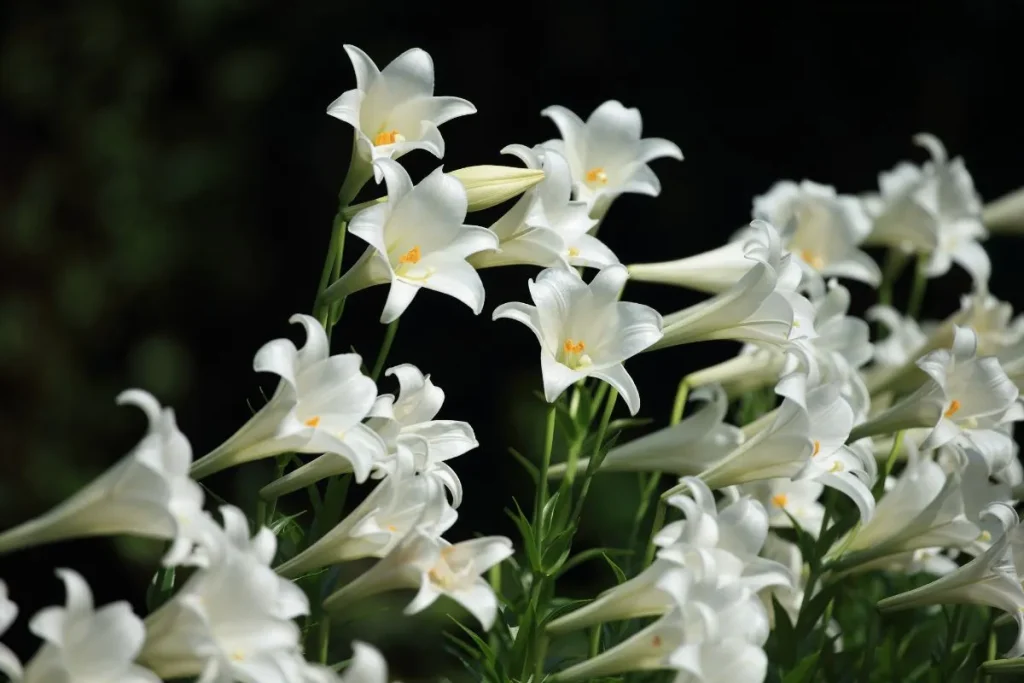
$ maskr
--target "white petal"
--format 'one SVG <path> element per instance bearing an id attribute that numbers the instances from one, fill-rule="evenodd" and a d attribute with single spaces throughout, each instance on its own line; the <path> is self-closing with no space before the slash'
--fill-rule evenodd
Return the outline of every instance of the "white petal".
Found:
<path id="1" fill-rule="evenodd" d="M 567 245 L 570 250 L 569 261 L 572 265 L 590 267 L 602 269 L 619 263 L 617 256 L 602 242 L 595 237 L 587 234 L 581 234 L 573 239 L 571 243 Z"/>
<path id="2" fill-rule="evenodd" d="M 590 375 L 608 383 L 619 392 L 632 415 L 636 415 L 640 406 L 640 395 L 635 383 L 623 365 L 620 363 L 612 366 L 590 371 Z"/>
<path id="3" fill-rule="evenodd" d="M 352 641 L 353 656 L 341 679 L 341 683 L 387 683 L 388 677 L 386 662 L 380 652 L 374 647 L 360 641 Z"/>
<path id="4" fill-rule="evenodd" d="M 669 157 L 682 161 L 684 157 L 678 145 L 668 140 L 660 138 L 647 138 L 641 140 L 637 160 L 645 164 L 650 161 L 658 158 Z"/>
<path id="5" fill-rule="evenodd" d="M 419 286 L 413 285 L 397 278 L 392 281 L 388 296 L 380 320 L 381 323 L 386 324 L 393 322 L 400 317 L 402 313 L 406 310 L 419 290 Z"/>
<path id="6" fill-rule="evenodd" d="M 456 589 L 449 593 L 450 597 L 460 604 L 478 620 L 485 631 L 490 630 L 497 616 L 498 606 L 497 598 L 485 579 L 479 578 L 469 587 Z"/>
<path id="7" fill-rule="evenodd" d="M 564 155 L 572 168 L 574 174 L 583 172 L 583 165 L 585 161 L 582 157 L 585 150 L 585 124 L 576 114 L 564 107 L 555 105 L 548 107 L 541 111 L 541 115 L 550 118 L 557 127 L 564 142 Z"/>
<path id="8" fill-rule="evenodd" d="M 479 315 L 483 308 L 485 296 L 484 286 L 477 271 L 464 260 L 446 257 L 441 258 L 439 254 L 429 260 L 430 264 L 438 269 L 422 282 L 422 287 L 444 294 L 449 295 L 467 305 L 475 314 Z M 427 263 L 429 259 L 424 259 L 422 263 Z"/>
<path id="9" fill-rule="evenodd" d="M 370 88 L 380 74 L 380 72 L 371 58 L 364 52 L 354 45 L 346 44 L 344 48 L 352 64 L 356 79 L 358 89 L 365 92 Z"/>
<path id="10" fill-rule="evenodd" d="M 541 350 L 541 367 L 545 398 L 549 403 L 553 403 L 566 389 L 577 381 L 587 376 L 587 373 L 573 370 L 556 360 L 550 354 Z"/>
<path id="11" fill-rule="evenodd" d="M 991 262 L 987 253 L 982 245 L 975 241 L 969 240 L 963 240 L 951 252 L 951 259 L 965 269 L 971 276 L 975 283 L 988 284 L 991 272 Z"/>
<path id="12" fill-rule="evenodd" d="M 496 307 L 492 315 L 492 320 L 505 319 L 511 319 L 526 325 L 536 336 L 539 342 L 543 344 L 544 340 L 539 313 L 536 307 L 520 302 L 509 302 Z"/>

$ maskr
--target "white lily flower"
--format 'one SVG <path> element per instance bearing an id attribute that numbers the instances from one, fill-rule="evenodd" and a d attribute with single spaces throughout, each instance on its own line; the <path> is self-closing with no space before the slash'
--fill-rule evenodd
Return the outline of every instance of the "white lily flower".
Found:
<path id="1" fill-rule="evenodd" d="M 521 145 L 509 145 L 501 152 L 513 154 L 521 159 L 528 168 L 542 170 L 545 179 L 523 195 L 515 205 L 492 225 L 491 229 L 499 238 L 499 250 L 479 253 L 469 258 L 469 262 L 478 269 L 497 266 L 518 264 L 580 266 L 602 268 L 619 262 L 614 253 L 598 239 L 587 233 L 597 225 L 598 221 L 589 217 L 587 202 L 572 200 L 572 177 L 568 162 L 560 153 L 538 146 L 531 149 Z"/>
<path id="2" fill-rule="evenodd" d="M 805 568 L 802 554 L 797 544 L 784 540 L 774 533 L 769 533 L 762 548 L 762 557 L 779 563 L 787 568 L 795 578 L 795 584 L 791 586 L 780 585 L 767 587 L 759 593 L 769 617 L 771 627 L 775 629 L 775 615 L 772 600 L 776 600 L 783 609 L 793 625 L 797 623 L 800 609 L 803 602 L 804 594 L 807 589 L 808 573 Z M 812 533 L 817 534 L 817 527 Z M 817 525 L 820 529 L 820 518 Z"/>
<path id="3" fill-rule="evenodd" d="M 815 301 L 813 325 L 816 336 L 791 340 L 776 391 L 779 395 L 790 398 L 803 406 L 808 388 L 827 383 L 840 384 L 842 396 L 848 400 L 857 420 L 864 420 L 870 407 L 870 396 L 858 370 L 871 360 L 873 354 L 868 325 L 861 319 L 847 315 L 851 296 L 846 288 L 833 280 L 828 283 L 828 292 Z"/>
<path id="4" fill-rule="evenodd" d="M 604 592 L 594 601 L 549 623 L 548 631 L 565 632 L 609 621 L 663 615 L 692 596 L 688 592 L 692 581 L 714 580 L 720 586 L 736 584 L 753 593 L 772 585 L 792 585 L 793 578 L 784 567 L 758 556 L 768 531 L 767 517 L 764 508 L 750 498 L 740 498 L 718 511 L 712 493 L 701 481 L 691 478 L 682 478 L 691 495 L 674 496 L 669 503 L 683 510 L 686 519 L 668 525 L 655 536 L 655 543 L 661 548 L 655 561 L 637 576 Z"/>
<path id="5" fill-rule="evenodd" d="M 376 451 L 371 477 L 380 478 L 394 472 L 400 463 L 409 463 L 417 472 L 439 478 L 452 493 L 457 508 L 461 501 L 461 482 L 446 462 L 479 446 L 472 427 L 467 422 L 435 419 L 444 401 L 444 392 L 416 367 L 410 364 L 401 364 L 388 369 L 384 375 L 397 377 L 399 384 L 398 400 L 391 394 L 382 394 L 376 398 L 369 412 L 369 420 L 364 424 L 383 440 L 385 449 Z M 260 495 L 267 499 L 281 496 L 331 476 L 351 471 L 349 463 L 328 453 L 290 472 L 261 490 Z"/>
<path id="6" fill-rule="evenodd" d="M 845 560 L 847 564 L 863 570 L 865 563 L 920 549 L 939 547 L 949 547 L 976 551 L 978 541 L 983 538 L 982 530 L 965 516 L 961 476 L 957 471 L 947 475 L 938 464 L 926 457 L 918 457 L 910 460 L 907 467 L 897 479 L 895 485 L 883 495 L 877 504 L 874 516 L 848 537 L 837 541 L 832 553 L 841 550 L 852 557 Z"/>
<path id="7" fill-rule="evenodd" d="M 45 607 L 30 620 L 29 630 L 45 642 L 25 667 L 23 675 L 14 679 L 24 683 L 51 683 L 58 681 L 69 683 L 90 683 L 96 681 L 110 681 L 114 683 L 160 683 L 157 675 L 134 663 L 146 637 L 142 621 L 125 601 L 113 603 L 95 610 L 92 593 L 85 579 L 78 573 L 68 569 L 58 569 L 56 573 L 64 583 L 67 597 L 65 607 Z"/>
<path id="8" fill-rule="evenodd" d="M 682 161 L 683 155 L 678 146 L 667 140 L 659 138 L 641 139 L 642 129 L 641 115 L 636 108 L 626 108 L 619 101 L 609 100 L 600 105 L 585 122 L 567 108 L 552 105 L 540 113 L 550 118 L 559 129 L 562 139 L 545 142 L 543 146 L 562 154 L 569 163 L 574 183 L 575 198 L 586 202 L 591 216 L 597 219 L 602 218 L 616 197 L 623 193 L 635 193 L 657 196 L 661 190 L 660 182 L 647 163 L 657 158 L 670 157 Z"/>
<path id="9" fill-rule="evenodd" d="M 389 679 L 388 674 L 387 664 L 381 653 L 372 645 L 358 641 L 352 641 L 353 657 L 341 676 L 336 675 L 328 683 L 388 683 Z"/>
<path id="10" fill-rule="evenodd" d="M 678 423 L 615 447 L 608 452 L 601 464 L 600 471 L 621 471 L 664 472 L 681 476 L 697 474 L 724 457 L 744 440 L 742 430 L 725 422 L 729 399 L 721 388 L 713 385 L 701 388 L 691 393 L 690 397 L 705 404 Z M 566 465 L 561 463 L 548 469 L 551 476 L 557 476 L 564 472 Z M 579 468 L 585 468 L 590 459 L 581 459 L 578 463 Z"/>
<path id="11" fill-rule="evenodd" d="M 178 429 L 173 410 L 161 407 L 153 396 L 141 390 L 128 390 L 117 396 L 117 403 L 135 405 L 146 414 L 149 424 L 147 434 L 131 452 L 100 476 L 47 513 L 0 534 L 0 552 L 7 552 L 31 546 L 74 538 L 125 534 L 174 540 L 163 561 L 167 565 L 178 564 L 187 556 L 203 527 L 203 495 L 199 486 L 188 477 L 193 454 L 188 440 Z"/>
<path id="12" fill-rule="evenodd" d="M 413 472 L 398 472 L 386 478 L 347 516 L 333 528 L 296 556 L 276 568 L 279 574 L 292 579 L 325 566 L 366 557 L 384 557 L 409 533 L 418 528 L 437 536 L 448 530 L 457 519 L 457 512 L 449 503 L 442 484 L 433 478 L 418 476 Z"/>
<path id="13" fill-rule="evenodd" d="M 356 75 L 356 88 L 345 92 L 327 107 L 328 114 L 352 126 L 355 132 L 355 149 L 369 173 L 369 162 L 382 158 L 397 158 L 414 149 L 424 149 L 440 159 L 444 156 L 445 143 L 437 127 L 449 120 L 477 112 L 472 104 L 462 98 L 434 96 L 434 65 L 429 53 L 415 47 L 401 54 L 382 70 L 360 49 L 352 45 L 344 45 Z"/>
<path id="14" fill-rule="evenodd" d="M 8 589 L 6 583 L 0 580 L 0 637 L 6 632 L 17 617 L 19 610 L 17 606 L 8 596 Z M 0 644 L 0 674 L 4 674 L 12 681 L 19 681 L 23 674 L 23 668 L 19 659 L 7 646 Z"/>
<path id="15" fill-rule="evenodd" d="M 873 358 L 876 364 L 886 367 L 900 367 L 916 359 L 920 350 L 924 348 L 928 339 L 915 319 L 903 315 L 892 306 L 876 305 L 866 310 L 865 317 L 868 321 L 881 323 L 886 329 L 888 333 L 885 338 L 874 343 L 874 351 Z"/>
<path id="16" fill-rule="evenodd" d="M 654 309 L 640 304 L 618 301 L 628 275 L 624 266 L 614 265 L 601 270 L 588 285 L 574 270 L 548 268 L 541 272 L 536 281 L 530 280 L 529 287 L 535 306 L 517 302 L 505 303 L 494 310 L 493 319 L 508 318 L 522 323 L 533 331 L 541 345 L 541 367 L 546 401 L 553 402 L 572 384 L 587 377 L 594 377 L 609 384 L 620 393 L 632 414 L 636 414 L 640 404 L 639 390 L 623 366 L 624 361 L 649 347 L 661 338 L 662 318 Z"/>
<path id="17" fill-rule="evenodd" d="M 795 481 L 788 478 L 776 478 L 747 483 L 739 487 L 742 492 L 751 496 L 762 504 L 767 511 L 769 525 L 773 527 L 792 528 L 794 519 L 806 533 L 816 538 L 820 530 L 825 508 L 818 500 L 824 489 L 824 485 L 818 481 L 805 479 Z"/>
<path id="18" fill-rule="evenodd" d="M 480 211 L 502 203 L 525 192 L 543 180 L 545 176 L 544 170 L 538 169 L 490 165 L 481 165 L 461 168 L 448 173 L 462 183 L 467 193 L 468 212 Z"/>
<path id="19" fill-rule="evenodd" d="M 631 279 L 642 282 L 653 282 L 684 287 L 711 294 L 718 294 L 726 291 L 754 267 L 755 261 L 747 256 L 749 238 L 752 237 L 744 231 L 741 235 L 720 247 L 695 255 L 666 262 L 629 264 L 628 269 Z"/>
<path id="20" fill-rule="evenodd" d="M 276 550 L 276 536 L 264 526 L 252 539 L 243 512 L 225 505 L 221 510 L 225 528 L 210 538 L 204 565 L 194 573 L 171 599 L 146 618 L 146 642 L 139 660 L 163 678 L 199 676 L 204 683 L 231 683 L 239 679 L 256 683 L 291 683 L 304 669 L 299 646 L 300 631 L 293 618 L 309 613 L 308 599 L 296 585 L 278 576 L 269 567 Z"/>
<path id="21" fill-rule="evenodd" d="M 989 515 L 996 520 L 1003 531 L 989 549 L 965 565 L 924 586 L 884 599 L 878 603 L 878 608 L 884 612 L 937 604 L 978 604 L 990 606 L 1008 612 L 1018 624 L 1018 636 L 1007 657 L 1017 657 L 1024 654 L 1024 590 L 1021 585 L 1022 576 L 1021 555 L 1018 551 L 1022 542 L 1021 528 L 1013 507 L 998 504 L 989 509 Z"/>
<path id="22" fill-rule="evenodd" d="M 307 315 L 297 314 L 288 319 L 305 327 L 306 344 L 298 350 L 292 341 L 285 338 L 272 340 L 257 351 L 254 360 L 255 371 L 273 373 L 281 378 L 271 399 L 228 440 L 192 465 L 191 475 L 197 479 L 243 463 L 285 453 L 329 453 L 348 462 L 358 481 L 366 480 L 375 457 L 381 457 L 385 445 L 373 431 L 361 423 L 371 408 L 376 395 L 375 383 L 361 372 L 361 358 L 357 353 L 329 356 L 329 344 L 323 328 L 317 320 Z"/>
<path id="23" fill-rule="evenodd" d="M 418 593 L 405 609 L 405 614 L 413 614 L 424 610 L 443 595 L 455 600 L 479 621 L 485 630 L 489 630 L 497 615 L 497 599 L 488 582 L 481 575 L 513 553 L 512 541 L 505 537 L 495 536 L 478 538 L 453 545 L 418 528 L 407 535 L 375 565 L 354 580 L 330 595 L 324 602 L 324 608 L 332 612 L 361 598 L 387 591 L 405 588 L 418 589 Z"/>
<path id="24" fill-rule="evenodd" d="M 925 271 L 929 278 L 944 275 L 954 262 L 969 272 L 977 285 L 982 285 L 988 281 L 991 268 L 989 257 L 978 241 L 988 236 L 982 222 L 982 207 L 970 175 L 959 157 L 950 162 L 943 144 L 931 134 L 917 134 L 913 141 L 926 148 L 933 159 L 919 168 L 909 163 L 900 164 L 893 172 L 880 176 L 881 198 L 873 200 L 876 216 L 874 229 L 868 241 L 874 244 L 886 244 L 930 255 Z"/>
<path id="25" fill-rule="evenodd" d="M 894 422 L 893 417 L 916 411 L 932 416 L 929 421 L 914 426 L 931 427 L 931 431 L 919 446 L 923 450 L 930 450 L 951 443 L 966 447 L 975 447 L 985 455 L 992 465 L 993 472 L 1004 468 L 1012 454 L 1012 440 L 1000 427 L 1024 419 L 1024 408 L 1019 401 L 1019 392 L 994 357 L 977 358 L 977 335 L 968 328 L 955 327 L 952 348 L 932 351 L 918 360 L 917 365 L 928 378 L 920 388 L 858 429 L 860 435 L 879 433 L 880 426 Z"/>
<path id="26" fill-rule="evenodd" d="M 798 184 L 791 181 L 778 181 L 766 194 L 754 198 L 753 217 L 765 219 L 780 229 L 784 246 L 798 257 L 805 266 L 825 276 L 850 278 L 877 287 L 881 281 L 881 271 L 872 258 L 856 247 L 867 237 L 871 229 L 871 221 L 857 197 L 838 195 L 833 187 L 805 180 Z"/>
<path id="27" fill-rule="evenodd" d="M 391 323 L 400 317 L 422 287 L 453 297 L 467 305 L 478 315 L 483 308 L 485 292 L 480 277 L 466 259 L 473 254 L 498 247 L 498 236 L 485 228 L 463 224 L 467 211 L 466 191 L 461 183 L 443 173 L 440 167 L 415 186 L 403 166 L 389 159 L 377 159 L 373 165 L 382 172 L 387 188 L 388 200 L 359 212 L 349 223 L 348 232 L 370 244 L 359 260 L 322 294 L 325 303 L 375 285 L 390 284 L 390 290 L 380 319 L 382 323 Z"/>
<path id="28" fill-rule="evenodd" d="M 625 672 L 665 669 L 675 669 L 680 672 L 679 681 L 706 683 L 723 680 L 754 683 L 763 680 L 768 662 L 761 648 L 769 633 L 767 612 L 756 596 L 737 584 L 722 586 L 711 580 L 695 581 L 684 573 L 678 579 L 679 586 L 675 592 L 682 598 L 670 612 L 623 642 L 594 657 L 555 674 L 555 681 L 592 680 Z"/>
<path id="29" fill-rule="evenodd" d="M 754 266 L 728 290 L 710 299 L 665 317 L 664 336 L 654 349 L 715 339 L 732 339 L 776 345 L 787 343 L 793 327 L 794 310 L 788 299 L 788 295 L 779 291 L 780 274 L 791 256 L 782 254 L 778 232 L 764 221 L 754 221 L 751 225 L 757 235 L 746 243 L 746 257 L 754 261 Z"/>

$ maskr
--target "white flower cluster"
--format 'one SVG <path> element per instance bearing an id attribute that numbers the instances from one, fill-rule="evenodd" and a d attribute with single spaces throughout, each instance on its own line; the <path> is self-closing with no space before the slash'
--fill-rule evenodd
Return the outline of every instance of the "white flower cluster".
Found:
<path id="1" fill-rule="evenodd" d="M 556 523 L 547 478 L 565 477 L 560 504 L 573 494 L 573 476 L 586 467 L 576 514 L 596 472 L 649 472 L 652 498 L 662 472 L 681 477 L 659 500 L 684 518 L 652 529 L 649 558 L 632 577 L 580 608 L 547 620 L 552 578 L 570 552 L 565 542 L 555 569 L 531 566 L 527 612 L 505 620 L 519 653 L 537 660 L 522 671 L 545 671 L 543 636 L 637 617 L 654 620 L 624 640 L 552 675 L 558 681 L 587 680 L 634 671 L 672 669 L 678 683 L 760 683 L 769 669 L 765 646 L 777 617 L 773 601 L 797 624 L 826 572 L 833 582 L 869 569 L 940 574 L 938 582 L 882 601 L 883 610 L 944 602 L 975 602 L 1006 610 L 1022 628 L 1012 656 L 1024 654 L 1024 533 L 1012 506 L 1023 477 L 1012 429 L 1024 416 L 1024 321 L 990 294 L 982 205 L 966 167 L 929 134 L 915 138 L 933 157 L 921 167 L 905 163 L 880 176 L 878 194 L 843 195 L 819 183 L 781 181 L 753 200 L 752 221 L 721 248 L 675 260 L 626 266 L 595 236 L 618 195 L 661 193 L 649 161 L 683 156 L 672 141 L 643 137 L 640 113 L 612 100 L 601 105 L 584 121 L 562 106 L 544 109 L 562 137 L 536 146 L 506 146 L 526 168 L 475 167 L 445 174 L 440 167 L 416 183 L 397 159 L 416 148 L 444 156 L 439 124 L 476 111 L 465 99 L 434 96 L 433 62 L 422 49 L 407 50 L 381 71 L 364 52 L 347 45 L 357 84 L 331 104 L 327 113 L 354 128 L 354 149 L 314 317 L 298 314 L 290 320 L 305 328 L 305 344 L 275 338 L 256 352 L 253 369 L 279 377 L 273 396 L 234 435 L 197 461 L 172 412 L 143 391 L 126 391 L 118 400 L 142 408 L 150 430 L 131 453 L 55 510 L 0 534 L 0 552 L 75 537 L 134 533 L 170 542 L 162 564 L 187 576 L 155 611 L 140 620 L 124 602 L 95 610 L 89 586 L 75 571 L 58 570 L 67 590 L 67 607 L 44 609 L 29 624 L 45 644 L 26 666 L 0 645 L 0 670 L 17 681 L 82 683 L 196 677 L 202 683 L 384 683 L 388 672 L 379 651 L 358 641 L 345 673 L 306 660 L 302 629 L 370 595 L 401 588 L 416 591 L 404 611 L 416 614 L 446 595 L 489 630 L 511 606 L 482 575 L 514 553 L 509 538 L 490 536 L 452 544 L 442 537 L 456 522 L 464 488 L 448 462 L 479 446 L 470 424 L 438 418 L 445 393 L 415 366 L 399 363 L 384 373 L 398 382 L 397 395 L 378 393 L 377 381 L 399 319 L 422 288 L 449 295 L 479 314 L 484 305 L 483 269 L 518 264 L 543 268 L 527 285 L 533 303 L 504 302 L 492 314 L 524 324 L 538 338 L 544 398 L 552 405 L 527 555 L 543 555 L 550 536 L 571 538 L 578 520 Z M 343 475 L 372 488 L 351 513 L 339 513 L 291 557 L 277 558 L 277 538 L 262 515 L 254 536 L 244 512 L 228 504 L 211 516 L 197 481 L 227 468 L 276 456 L 279 475 L 258 492 L 265 504 L 327 480 L 328 494 Z M 623 363 L 637 354 L 721 339 L 743 343 L 734 359 L 683 375 L 670 425 L 602 452 L 602 441 L 617 398 L 637 415 L 641 394 Z M 389 287 L 380 321 L 390 326 L 378 362 L 368 376 L 357 353 L 330 354 L 330 333 L 346 297 L 376 284 Z M 556 412 L 570 389 L 568 416 L 578 424 L 581 393 L 606 410 L 592 456 L 579 458 L 584 438 L 571 437 L 568 462 L 550 464 Z M 927 279 L 945 274 L 954 262 L 972 274 L 974 290 L 944 322 L 917 323 L 917 308 Z M 696 289 L 710 298 L 669 315 L 620 299 L 629 278 Z M 314 605 L 294 581 L 335 564 L 375 559 L 356 579 L 338 586 L 325 581 Z M 909 316 L 892 307 L 892 280 L 909 259 L 918 261 Z M 880 289 L 881 302 L 861 319 L 850 314 L 851 294 L 838 278 Z M 466 224 L 466 214 L 517 197 L 515 204 L 488 228 Z M 727 423 L 729 401 L 759 396 L 764 406 L 737 425 Z M 340 272 L 344 230 L 368 244 L 353 268 Z M 811 573 L 793 536 L 827 544 Z M 383 184 L 387 197 L 350 206 L 371 178 Z M 0 627 L 6 630 L 18 612 L 0 583 Z M 889 247 L 890 261 L 884 271 L 862 247 Z M 873 342 L 867 319 L 881 324 L 889 335 Z M 703 405 L 683 418 L 688 396 Z M 822 628 L 841 636 L 825 615 Z"/>

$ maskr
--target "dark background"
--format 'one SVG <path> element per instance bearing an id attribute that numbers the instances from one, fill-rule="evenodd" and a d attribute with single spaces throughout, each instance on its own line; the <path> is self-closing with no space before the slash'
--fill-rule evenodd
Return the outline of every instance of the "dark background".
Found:
<path id="1" fill-rule="evenodd" d="M 1023 185 L 1019 38 L 1024 12 L 1020 2 L 766 4 L 727 3 L 396 3 L 79 0 L 0 4 L 0 373 L 5 401 L 0 416 L 0 526 L 10 526 L 44 511 L 126 453 L 140 436 L 144 419 L 112 402 L 122 388 L 143 387 L 174 408 L 199 457 L 236 429 L 268 383 L 251 372 L 252 354 L 271 337 L 301 334 L 286 318 L 311 306 L 348 157 L 351 129 L 323 112 L 355 80 L 342 45 L 351 41 L 382 67 L 408 47 L 421 46 L 435 58 L 437 94 L 465 96 L 480 112 L 442 126 L 448 152 L 444 167 L 519 162 L 498 152 L 508 143 L 537 144 L 558 134 L 539 110 L 558 103 L 584 116 L 612 97 L 642 110 L 645 134 L 675 140 L 687 158 L 652 163 L 665 188 L 660 199 L 624 195 L 613 208 L 600 234 L 625 263 L 681 257 L 718 246 L 750 217 L 751 199 L 779 179 L 810 178 L 852 193 L 874 189 L 877 173 L 904 159 L 926 158 L 909 140 L 918 131 L 932 132 L 965 159 L 985 200 Z M 536 343 L 525 328 L 489 317 L 497 303 L 527 299 L 526 280 L 536 268 L 486 270 L 487 304 L 479 319 L 453 299 L 424 291 L 404 316 L 390 360 L 415 363 L 448 392 L 442 417 L 470 421 L 482 446 L 453 463 L 467 490 L 452 538 L 513 531 L 503 512 L 514 494 L 526 507 L 532 497 L 506 446 L 536 454 L 539 375 Z M 74 566 L 91 581 L 100 604 L 123 597 L 141 609 L 159 545 L 105 539 L 70 542 L 0 558 L 0 573 L 24 611 L 6 641 L 24 655 L 35 647 L 24 622 L 37 608 L 63 600 L 53 566 Z M 643 396 L 642 414 L 665 421 L 679 376 L 735 353 L 735 344 L 687 346 L 636 358 L 629 365 Z M 631 479 L 607 478 L 596 489 L 581 543 L 614 545 L 628 532 L 637 496 Z M 335 336 L 337 352 L 352 346 L 372 360 L 384 331 L 377 322 L 386 287 L 352 296 Z M 994 264 L 992 292 L 1019 305 L 1020 241 L 994 237 L 988 244 Z M 251 510 L 254 491 L 270 474 L 257 464 L 210 480 L 216 493 Z M 970 280 L 957 269 L 929 286 L 925 314 L 936 318 L 954 311 Z M 667 313 L 700 299 L 686 291 L 631 284 L 626 295 Z M 424 655 L 441 642 L 419 633 L 418 648 L 396 668 L 406 681 L 440 665 Z M 609 578 L 597 565 L 566 577 L 564 590 L 588 595 Z M 439 163 L 424 151 L 402 159 L 417 178 Z M 868 288 L 848 283 L 860 305 L 871 302 Z M 471 215 L 469 221 L 487 226 L 501 210 Z M 346 254 L 350 263 L 365 246 L 352 237 Z M 387 631 L 394 613 L 361 636 Z"/>

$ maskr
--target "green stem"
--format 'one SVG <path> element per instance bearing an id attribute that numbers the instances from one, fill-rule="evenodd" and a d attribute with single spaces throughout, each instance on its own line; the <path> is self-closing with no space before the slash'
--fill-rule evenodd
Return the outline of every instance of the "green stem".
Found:
<path id="1" fill-rule="evenodd" d="M 644 556 L 643 568 L 649 566 L 653 560 L 656 549 L 654 539 L 663 526 L 667 509 L 666 502 L 658 496 L 655 514 Z M 684 377 L 678 385 L 669 421 L 670 427 L 679 423 L 682 419 L 690 388 L 688 378 Z M 656 494 L 657 487 L 660 482 L 661 473 L 655 473 L 644 492 L 644 499 L 641 503 L 641 508 L 645 514 L 650 498 Z"/>
<path id="2" fill-rule="evenodd" d="M 592 627 L 589 639 L 588 658 L 592 659 L 598 655 L 600 648 L 600 641 L 602 628 L 602 624 L 598 624 Z"/>
<path id="3" fill-rule="evenodd" d="M 371 374 L 371 378 L 376 382 L 379 378 L 384 366 L 398 328 L 400 318 L 397 318 L 389 324 L 386 330 L 385 336 L 380 349 Z"/>
<path id="4" fill-rule="evenodd" d="M 319 625 L 318 638 L 318 661 L 322 664 L 326 664 L 328 659 L 328 655 L 330 636 L 330 619 L 326 612 L 322 612 Z"/>
<path id="5" fill-rule="evenodd" d="M 886 461 L 883 469 L 874 485 L 873 493 L 876 500 L 879 500 L 884 493 L 885 481 L 891 473 L 899 456 L 905 432 L 901 431 L 895 435 L 892 447 Z"/>
<path id="6" fill-rule="evenodd" d="M 568 447 L 566 462 L 566 470 L 562 486 L 567 489 L 571 488 L 577 471 L 579 455 L 586 435 L 584 430 L 580 430 L 580 433 L 571 442 Z M 569 411 L 571 417 L 575 420 L 577 416 L 581 399 L 581 393 L 586 390 L 582 381 L 574 387 L 572 396 L 570 400 Z"/>
<path id="7" fill-rule="evenodd" d="M 275 470 L 274 481 L 282 477 L 287 464 L 291 460 L 292 454 L 286 454 L 277 457 Z M 265 510 L 265 519 L 261 522 L 261 526 L 269 522 L 273 522 L 274 515 L 276 511 L 277 501 L 277 497 L 267 502 Z"/>
<path id="8" fill-rule="evenodd" d="M 925 267 L 927 262 L 927 256 L 921 254 L 918 258 L 915 270 L 914 279 L 906 313 L 907 317 L 915 319 L 919 317 L 927 284 L 927 276 L 925 271 Z"/>
<path id="9" fill-rule="evenodd" d="M 545 438 L 539 475 L 537 494 L 535 499 L 534 522 L 538 534 L 543 533 L 541 516 L 548 499 L 548 471 L 550 467 L 553 449 L 556 420 L 556 407 L 555 403 L 549 403 L 545 423 Z"/>
<path id="10" fill-rule="evenodd" d="M 583 482 L 579 497 L 576 502 L 571 519 L 576 523 L 579 519 L 594 476 L 601 465 L 605 455 L 602 451 L 603 443 L 618 394 L 614 388 L 608 391 L 603 414 L 598 429 L 593 454 L 590 458 L 584 475 Z"/>

